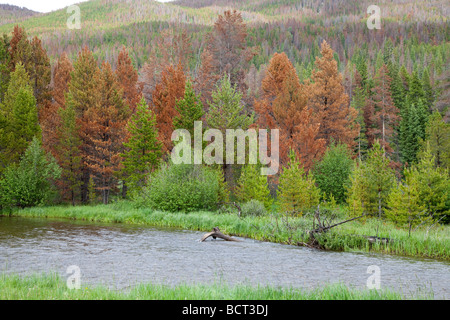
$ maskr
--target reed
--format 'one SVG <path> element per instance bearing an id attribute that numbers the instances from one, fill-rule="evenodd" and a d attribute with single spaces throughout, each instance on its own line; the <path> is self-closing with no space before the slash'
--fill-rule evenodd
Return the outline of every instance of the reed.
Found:
<path id="1" fill-rule="evenodd" d="M 137 284 L 131 288 L 124 290 L 116 290 L 103 286 L 82 285 L 81 289 L 69 289 L 63 278 L 54 273 L 22 276 L 15 274 L 0 274 L 0 300 L 134 300 L 394 300 L 433 299 L 433 295 L 429 293 L 422 293 L 418 292 L 406 295 L 387 289 L 374 290 L 353 288 L 341 283 L 323 285 L 319 287 L 310 289 L 274 287 L 257 285 L 253 286 L 245 284 L 231 285 L 222 283 L 202 284 L 181 284 L 173 286 L 147 283 Z"/>

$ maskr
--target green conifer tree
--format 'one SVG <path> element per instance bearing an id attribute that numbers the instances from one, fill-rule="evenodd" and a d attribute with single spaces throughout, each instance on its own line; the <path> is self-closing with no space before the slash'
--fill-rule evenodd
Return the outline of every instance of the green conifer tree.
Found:
<path id="1" fill-rule="evenodd" d="M 200 99 L 196 94 L 190 81 L 187 81 L 185 91 L 184 97 L 176 102 L 176 106 L 175 108 L 179 114 L 173 120 L 175 129 L 185 129 L 189 131 L 192 138 L 194 135 L 194 121 L 201 121 L 204 114 L 203 105 Z"/>
<path id="2" fill-rule="evenodd" d="M 327 149 L 323 158 L 315 167 L 313 171 L 317 186 L 326 196 L 327 200 L 331 200 L 331 196 L 338 203 L 343 203 L 345 200 L 345 185 L 347 185 L 349 181 L 349 176 L 352 168 L 353 162 L 347 146 L 342 144 L 331 144 Z"/>
<path id="3" fill-rule="evenodd" d="M 11 77 L 5 97 L 4 102 L 0 108 L 0 171 L 9 164 L 14 162 L 18 162 L 21 157 L 34 137 L 41 139 L 41 130 L 38 121 L 38 117 L 35 98 L 31 87 L 29 84 L 29 78 L 23 66 L 20 63 L 16 65 L 15 71 L 11 73 Z"/>
<path id="4" fill-rule="evenodd" d="M 294 151 L 290 150 L 290 160 L 286 167 L 283 168 L 280 176 L 277 197 L 281 210 L 292 214 L 301 216 L 305 210 L 317 205 L 320 200 L 320 190 L 315 185 L 315 181 L 311 173 L 307 176 L 303 167 L 297 158 Z"/>
<path id="5" fill-rule="evenodd" d="M 363 212 L 372 215 L 376 215 L 380 218 L 384 216 L 384 211 L 387 206 L 387 199 L 391 189 L 395 182 L 395 172 L 389 167 L 390 160 L 385 156 L 382 147 L 377 139 L 369 152 L 365 162 L 359 162 L 353 171 L 350 177 L 351 184 L 348 188 L 348 197 L 347 202 L 351 208 L 351 212 L 357 215 Z"/>
<path id="6" fill-rule="evenodd" d="M 137 107 L 136 112 L 131 118 L 128 124 L 129 140 L 124 144 L 126 151 L 122 154 L 123 162 L 123 173 L 125 174 L 127 183 L 129 183 L 130 189 L 139 190 L 145 185 L 148 174 L 158 167 L 162 151 L 161 143 L 157 140 L 158 134 L 155 116 L 146 103 L 143 97 Z"/>
<path id="7" fill-rule="evenodd" d="M 247 164 L 243 167 L 240 178 L 238 180 L 236 190 L 236 197 L 242 204 L 251 200 L 257 200 L 264 204 L 264 205 L 268 210 L 273 202 L 272 200 L 268 186 L 267 176 L 261 174 L 258 165 Z"/>
<path id="8" fill-rule="evenodd" d="M 435 160 L 435 166 L 444 168 L 445 169 L 450 169 L 450 124 L 444 121 L 441 115 L 437 110 L 430 115 L 425 131 L 425 141 L 422 142 L 421 149 L 418 156 L 421 158 L 424 151 L 429 148 L 430 153 L 434 156 Z"/>
<path id="9" fill-rule="evenodd" d="M 404 181 L 400 182 L 397 186 L 393 188 L 388 198 L 387 204 L 388 208 L 386 211 L 386 218 L 392 221 L 398 225 L 403 225 L 408 224 L 415 225 L 421 222 L 421 216 L 423 216 L 425 207 L 423 205 L 420 200 L 419 188 L 417 178 L 417 176 L 410 171 L 406 171 L 405 177 Z"/>
<path id="10" fill-rule="evenodd" d="M 428 117 L 427 111 L 425 109 L 424 104 L 422 99 L 420 99 L 413 104 L 409 97 L 402 113 L 402 119 L 400 123 L 400 138 L 401 156 L 403 161 L 410 165 L 417 161 L 417 155 L 420 145 L 420 139 L 425 140 L 425 130 Z"/>
<path id="11" fill-rule="evenodd" d="M 433 109 L 433 105 L 435 100 L 435 95 L 432 86 L 428 69 L 428 67 L 427 66 L 424 70 L 422 78 L 422 87 L 423 89 L 425 102 L 427 110 L 430 111 Z"/>
<path id="12" fill-rule="evenodd" d="M 76 115 L 73 106 L 69 105 L 65 109 L 61 108 L 57 111 L 61 121 L 60 125 L 56 128 L 57 132 L 57 141 L 55 149 L 58 154 L 59 163 L 62 169 L 62 189 L 69 194 L 72 205 L 75 205 L 75 198 L 79 191 L 81 184 L 81 166 L 81 140 L 78 135 L 78 127 L 76 121 Z"/>

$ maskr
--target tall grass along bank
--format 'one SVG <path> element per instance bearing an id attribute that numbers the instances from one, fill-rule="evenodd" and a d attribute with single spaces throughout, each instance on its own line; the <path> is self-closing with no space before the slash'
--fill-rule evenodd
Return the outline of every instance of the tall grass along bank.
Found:
<path id="1" fill-rule="evenodd" d="M 183 213 L 171 213 L 142 208 L 135 208 L 132 204 L 125 202 L 119 202 L 112 205 L 82 206 L 73 207 L 69 206 L 41 207 L 27 208 L 11 212 L 12 216 L 67 219 L 97 222 L 139 224 L 160 227 L 167 227 L 209 232 L 213 227 L 218 226 L 223 233 L 231 235 L 278 243 L 297 245 L 303 245 L 308 242 L 309 236 L 307 231 L 312 228 L 312 219 L 307 217 L 293 217 L 276 214 L 270 214 L 262 216 L 251 216 L 241 217 L 234 213 L 201 212 Z M 368 219 L 364 221 L 353 221 L 339 226 L 316 238 L 324 250 L 377 252 L 407 256 L 450 260 L 450 226 L 436 226 L 431 231 L 426 227 L 420 228 L 412 232 L 396 227 L 391 223 L 374 219 Z M 390 239 L 388 243 L 380 242 L 370 243 L 365 236 L 373 236 Z"/>
<path id="2" fill-rule="evenodd" d="M 126 300 L 391 300 L 414 299 L 433 299 L 432 294 L 415 293 L 407 296 L 387 289 L 381 290 L 358 289 L 349 287 L 343 284 L 329 284 L 313 289 L 288 288 L 265 286 L 256 286 L 242 285 L 230 286 L 226 284 L 213 284 L 209 285 L 199 284 L 192 285 L 186 284 L 171 286 L 156 284 L 139 284 L 127 290 L 115 290 L 100 286 L 88 286 L 84 285 L 79 289 L 69 289 L 65 281 L 56 274 L 46 274 L 22 276 L 2 274 L 0 278 L 0 300 Z"/>

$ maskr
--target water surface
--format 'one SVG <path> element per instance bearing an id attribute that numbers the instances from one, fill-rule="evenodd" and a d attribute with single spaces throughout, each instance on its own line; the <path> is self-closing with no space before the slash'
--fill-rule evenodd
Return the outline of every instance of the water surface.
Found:
<path id="1" fill-rule="evenodd" d="M 139 283 L 151 282 L 174 285 L 180 283 L 210 283 L 222 281 L 232 284 L 242 283 L 292 287 L 313 288 L 326 283 L 342 282 L 356 288 L 366 288 L 367 279 L 372 275 L 366 272 L 369 266 L 379 266 L 381 288 L 391 288 L 409 294 L 422 290 L 433 292 L 436 299 L 449 299 L 450 262 L 365 253 L 327 252 L 300 247 L 245 239 L 241 242 L 228 242 L 221 240 L 210 240 L 199 242 L 204 232 L 199 232 L 116 224 L 94 224 L 75 221 L 9 217 L 0 217 L 0 272 L 24 274 L 55 272 L 67 278 L 66 269 L 73 264 L 81 269 L 81 283 L 90 285 L 101 284 L 116 289 L 124 289 Z"/>

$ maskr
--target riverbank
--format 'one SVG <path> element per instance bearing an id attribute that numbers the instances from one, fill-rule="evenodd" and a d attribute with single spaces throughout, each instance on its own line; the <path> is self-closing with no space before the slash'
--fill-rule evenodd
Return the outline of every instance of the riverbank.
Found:
<path id="1" fill-rule="evenodd" d="M 196 212 L 187 214 L 183 213 L 171 213 L 156 211 L 150 209 L 136 208 L 128 202 L 120 202 L 110 205 L 84 206 L 73 207 L 69 206 L 38 207 L 15 210 L 9 214 L 16 216 L 25 217 L 58 218 L 96 222 L 140 224 L 158 227 L 168 227 L 209 232 L 214 226 L 219 226 L 222 232 L 229 235 L 279 243 L 295 245 L 304 245 L 308 240 L 308 236 L 305 231 L 312 225 L 312 219 L 307 217 L 289 217 L 273 214 L 260 217 L 250 216 L 243 218 L 234 213 Z M 341 225 L 318 237 L 319 244 L 326 250 L 356 252 L 376 252 L 406 256 L 450 260 L 450 226 L 435 226 L 432 230 L 422 227 L 412 232 L 396 227 L 391 223 L 374 219 L 367 219 L 363 221 L 354 221 Z M 390 238 L 389 243 L 378 242 L 371 244 L 365 236 L 376 236 L 380 238 Z M 346 216 L 340 216 L 336 222 L 346 220 Z"/>
<path id="2" fill-rule="evenodd" d="M 358 289 L 349 287 L 343 284 L 330 284 L 314 289 L 284 288 L 278 287 L 241 285 L 231 286 L 224 284 L 198 285 L 190 285 L 184 284 L 171 287 L 163 285 L 149 284 L 139 284 L 130 289 L 118 291 L 100 286 L 88 286 L 83 283 L 79 289 L 69 289 L 65 280 L 55 274 L 48 274 L 21 276 L 14 274 L 1 274 L 0 279 L 0 300 L 411 300 L 420 299 L 429 300 L 434 298 L 431 294 L 415 294 L 407 297 L 400 293 L 385 289 L 381 290 Z"/>

